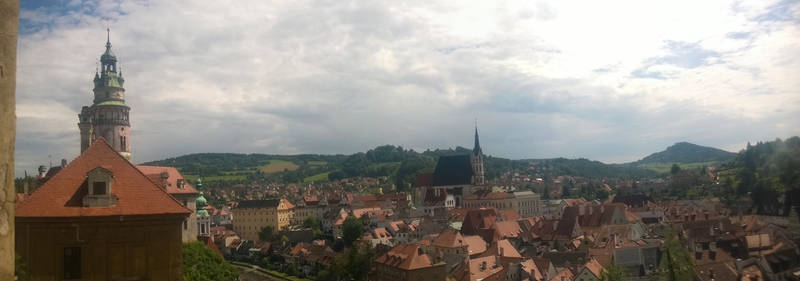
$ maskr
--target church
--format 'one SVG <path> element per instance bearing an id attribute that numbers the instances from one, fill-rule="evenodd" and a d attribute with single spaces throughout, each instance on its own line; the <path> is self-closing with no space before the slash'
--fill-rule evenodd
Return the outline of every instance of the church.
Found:
<path id="1" fill-rule="evenodd" d="M 415 205 L 427 216 L 444 216 L 448 209 L 463 207 L 463 202 L 466 197 L 474 193 L 488 189 L 485 177 L 483 154 L 480 144 L 477 126 L 474 135 L 474 145 L 471 153 L 459 155 L 448 155 L 439 157 L 434 173 L 419 174 L 413 185 Z"/>

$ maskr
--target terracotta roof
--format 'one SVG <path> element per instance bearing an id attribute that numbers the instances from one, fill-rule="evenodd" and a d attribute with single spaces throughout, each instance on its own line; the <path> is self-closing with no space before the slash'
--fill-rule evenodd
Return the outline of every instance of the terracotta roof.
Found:
<path id="1" fill-rule="evenodd" d="M 451 229 L 444 229 L 432 243 L 435 246 L 450 248 L 462 247 L 467 246 L 462 235 L 458 231 Z"/>
<path id="2" fill-rule="evenodd" d="M 585 264 L 586 269 L 587 269 L 598 278 L 602 277 L 601 276 L 602 271 L 604 271 L 604 269 L 600 263 L 596 260 L 596 259 L 592 258 Z"/>
<path id="3" fill-rule="evenodd" d="M 440 264 L 434 264 L 429 256 L 421 251 L 419 245 L 413 244 L 399 244 L 391 249 L 385 254 L 377 258 L 374 262 L 388 266 L 405 270 L 413 270 L 435 266 Z"/>
<path id="4" fill-rule="evenodd" d="M 183 207 L 180 203 L 151 181 L 133 165 L 111 148 L 101 137 L 78 157 L 41 187 L 34 192 L 24 201 L 16 205 L 15 217 L 76 217 L 99 216 L 139 215 L 172 214 L 190 214 L 191 211 Z M 111 193 L 118 198 L 116 204 L 108 207 L 83 207 L 82 202 L 83 197 L 88 193 L 88 186 L 86 178 L 88 172 L 101 166 L 110 171 L 113 175 L 111 182 Z"/>
<path id="5" fill-rule="evenodd" d="M 532 281 L 541 280 L 543 279 L 543 275 L 542 275 L 540 270 L 531 258 L 520 263 L 523 271 L 527 272 L 531 279 L 530 280 Z"/>
<path id="6" fill-rule="evenodd" d="M 146 175 L 158 185 L 163 188 L 166 188 L 166 191 L 171 194 L 195 194 L 199 193 L 196 189 L 189 184 L 179 172 L 176 168 L 163 166 L 145 166 L 139 165 L 135 167 Z M 169 178 L 164 179 L 161 177 L 162 173 L 166 173 Z M 178 183 L 179 180 L 183 182 L 183 188 L 180 187 Z"/>
<path id="7" fill-rule="evenodd" d="M 503 239 L 495 242 L 490 245 L 486 252 L 481 256 L 496 256 L 510 258 L 522 258 L 521 254 L 517 250 L 507 239 Z"/>
<path id="8" fill-rule="evenodd" d="M 519 236 L 523 232 L 518 222 L 516 221 L 502 221 L 495 224 L 495 229 L 499 237 L 506 238 L 514 238 Z"/>
<path id="9" fill-rule="evenodd" d="M 471 259 L 466 263 L 459 267 L 453 274 L 456 280 L 465 281 L 490 280 L 496 280 L 494 279 L 503 280 L 499 277 L 506 277 L 504 276 L 494 276 L 503 271 L 504 267 L 500 265 L 497 256 L 486 256 L 478 258 Z"/>
<path id="10" fill-rule="evenodd" d="M 554 277 L 550 278 L 550 281 L 573 280 L 572 279 L 574 275 L 570 269 L 568 268 L 564 268 L 564 269 L 557 273 Z"/>
<path id="11" fill-rule="evenodd" d="M 512 209 L 502 209 L 497 211 L 499 217 L 504 221 L 516 221 L 522 218 L 521 217 L 521 216 L 516 210 Z"/>
<path id="12" fill-rule="evenodd" d="M 476 235 L 469 235 L 467 236 L 463 236 L 463 241 L 468 245 L 468 251 L 469 255 L 481 254 L 487 250 L 487 244 L 480 236 Z"/>
<path id="13" fill-rule="evenodd" d="M 506 192 L 494 192 L 488 189 L 484 190 L 480 190 L 466 197 L 466 200 L 498 200 L 510 198 L 512 197 L 512 195 Z"/>

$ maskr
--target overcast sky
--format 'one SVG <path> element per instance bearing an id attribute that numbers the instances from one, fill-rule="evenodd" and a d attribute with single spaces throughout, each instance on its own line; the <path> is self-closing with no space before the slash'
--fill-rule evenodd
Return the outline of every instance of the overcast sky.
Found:
<path id="1" fill-rule="evenodd" d="M 474 122 L 477 117 L 484 153 L 511 158 L 583 157 L 606 162 L 632 162 L 681 140 L 738 152 L 747 143 L 800 135 L 800 1 L 728 0 L 610 1 L 473 1 L 217 1 L 167 0 L 163 1 L 22 1 L 18 58 L 16 171 L 34 172 L 37 165 L 79 155 L 78 112 L 92 101 L 92 79 L 106 40 L 106 25 L 111 26 L 111 40 L 125 77 L 126 101 L 131 108 L 133 162 L 137 163 L 199 152 L 233 152 L 278 154 L 359 152 L 387 143 L 420 150 L 471 145 Z"/>

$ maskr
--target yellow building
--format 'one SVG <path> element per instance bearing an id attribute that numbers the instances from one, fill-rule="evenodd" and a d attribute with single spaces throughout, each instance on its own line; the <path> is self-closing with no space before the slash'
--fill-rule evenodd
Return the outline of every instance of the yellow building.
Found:
<path id="1" fill-rule="evenodd" d="M 239 202 L 236 208 L 232 209 L 233 215 L 233 229 L 242 239 L 249 240 L 258 240 L 258 234 L 263 227 L 272 227 L 274 232 L 285 229 L 292 223 L 294 206 L 287 199 L 268 199 L 266 200 L 248 200 Z"/>

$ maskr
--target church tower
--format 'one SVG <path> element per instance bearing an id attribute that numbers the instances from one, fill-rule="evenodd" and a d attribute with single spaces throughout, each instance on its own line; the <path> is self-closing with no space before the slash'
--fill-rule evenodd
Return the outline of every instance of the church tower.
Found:
<path id="1" fill-rule="evenodd" d="M 79 127 L 81 135 L 81 152 L 85 151 L 96 139 L 102 137 L 116 151 L 130 161 L 131 154 L 129 112 L 130 108 L 125 103 L 124 97 L 125 91 L 123 87 L 124 81 L 121 70 L 117 68 L 117 59 L 111 50 L 110 35 L 110 30 L 108 30 L 106 48 L 100 59 L 101 64 L 95 75 L 93 92 L 94 98 L 92 105 L 83 107 L 79 116 Z"/>
<path id="2" fill-rule="evenodd" d="M 472 154 L 470 155 L 470 159 L 473 171 L 473 185 L 485 185 L 485 177 L 484 164 L 483 160 L 481 146 L 480 148 L 477 126 L 475 128 L 474 142 L 474 146 Z"/>

